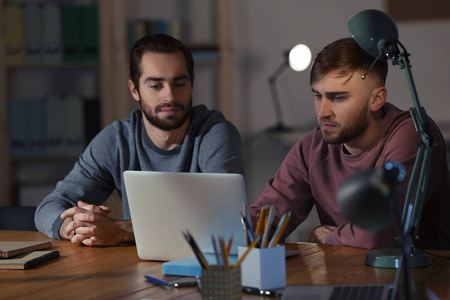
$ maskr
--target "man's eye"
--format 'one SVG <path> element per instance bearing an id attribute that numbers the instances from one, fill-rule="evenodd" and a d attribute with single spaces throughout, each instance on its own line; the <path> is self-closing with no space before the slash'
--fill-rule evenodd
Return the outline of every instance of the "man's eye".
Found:
<path id="1" fill-rule="evenodd" d="M 174 84 L 176 88 L 177 87 L 182 87 L 186 86 L 186 82 L 182 81 L 183 82 L 177 82 Z"/>
<path id="2" fill-rule="evenodd" d="M 319 100 L 323 97 L 319 94 L 314 94 L 314 98 L 318 100 Z"/>
<path id="3" fill-rule="evenodd" d="M 161 85 L 151 85 L 150 88 L 155 89 L 159 89 L 163 86 Z"/>
<path id="4" fill-rule="evenodd" d="M 340 102 L 344 100 L 344 97 L 336 96 L 333 98 L 334 103 L 335 102 Z"/>

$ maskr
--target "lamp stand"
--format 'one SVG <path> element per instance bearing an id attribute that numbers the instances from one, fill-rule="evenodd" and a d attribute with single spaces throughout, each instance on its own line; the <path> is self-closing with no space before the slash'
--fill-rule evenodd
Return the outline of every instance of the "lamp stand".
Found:
<path id="1" fill-rule="evenodd" d="M 283 61 L 280 65 L 275 71 L 268 79 L 268 81 L 271 93 L 277 120 L 277 125 L 268 129 L 269 132 L 284 132 L 291 131 L 292 129 L 284 125 L 283 117 L 277 89 L 276 84 L 277 79 L 289 65 L 288 59 L 289 53 L 288 51 L 284 53 Z"/>
<path id="2" fill-rule="evenodd" d="M 369 266 L 381 268 L 400 268 L 400 260 L 402 253 L 402 248 L 384 248 L 382 249 L 377 249 L 369 251 L 366 256 L 365 260 L 365 264 Z M 429 255 L 421 251 L 416 249 L 411 253 L 407 256 L 409 262 L 409 266 L 412 268 L 424 267 L 430 265 L 431 263 Z"/>
<path id="3" fill-rule="evenodd" d="M 403 237 L 407 250 L 404 254 L 408 263 L 410 268 L 424 267 L 430 265 L 431 261 L 429 255 L 417 249 L 414 245 L 414 239 L 420 224 L 420 220 L 426 195 L 432 151 L 434 144 L 433 138 L 429 131 L 426 112 L 420 104 L 411 71 L 407 51 L 398 40 L 392 43 L 381 40 L 379 44 L 380 51 L 384 53 L 386 57 L 393 60 L 393 65 L 398 64 L 401 69 L 405 69 L 406 75 L 412 98 L 414 107 L 410 108 L 410 112 L 417 132 L 422 137 L 422 141 L 418 145 L 418 149 L 405 200 L 402 218 L 403 232 L 399 233 L 399 238 Z M 397 248 L 391 249 L 378 249 L 369 252 L 366 257 L 366 264 L 373 267 L 390 268 L 399 268 L 399 261 L 402 254 L 402 248 Z M 403 51 L 401 54 L 397 43 L 402 47 Z M 417 175 L 420 176 L 416 182 Z"/>

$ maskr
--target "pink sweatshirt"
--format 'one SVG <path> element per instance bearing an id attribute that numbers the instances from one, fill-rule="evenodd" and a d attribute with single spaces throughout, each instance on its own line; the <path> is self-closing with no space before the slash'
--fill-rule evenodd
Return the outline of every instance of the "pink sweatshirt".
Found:
<path id="1" fill-rule="evenodd" d="M 342 145 L 328 145 L 322 139 L 320 130 L 317 128 L 303 138 L 292 148 L 279 168 L 275 176 L 266 183 L 266 188 L 250 208 L 253 222 L 255 224 L 257 214 L 264 204 L 273 205 L 277 208 L 277 219 L 291 209 L 292 215 L 283 237 L 287 237 L 291 232 L 305 220 L 315 204 L 322 225 L 338 226 L 336 230 L 327 237 L 326 243 L 351 246 L 371 249 L 397 246 L 396 233 L 392 225 L 379 232 L 366 231 L 349 222 L 341 213 L 337 200 L 337 193 L 340 186 L 349 176 L 366 169 L 379 167 L 391 160 L 400 161 L 406 167 L 407 175 L 402 184 L 402 195 L 400 200 L 404 201 L 409 180 L 417 152 L 416 144 L 421 141 L 421 137 L 416 131 L 409 112 L 400 110 L 392 104 L 386 103 L 384 107 L 386 113 L 378 136 L 360 152 L 354 155 L 344 153 Z M 444 141 L 439 130 L 433 121 L 428 120 L 436 145 L 433 151 L 426 201 L 422 215 L 417 245 L 425 248 L 450 249 L 450 180 Z"/>

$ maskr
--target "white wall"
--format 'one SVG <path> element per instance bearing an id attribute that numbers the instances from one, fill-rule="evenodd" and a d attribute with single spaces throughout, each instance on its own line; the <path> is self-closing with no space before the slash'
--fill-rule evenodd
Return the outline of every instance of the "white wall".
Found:
<path id="1" fill-rule="evenodd" d="M 274 125 L 276 120 L 267 79 L 272 74 L 282 61 L 282 52 L 299 43 L 307 44 L 311 49 L 314 58 L 323 47 L 338 39 L 350 36 L 346 23 L 358 12 L 368 8 L 384 10 L 383 0 L 354 0 L 342 1 L 320 0 L 311 1 L 289 0 L 233 0 L 233 36 L 235 60 L 235 72 L 234 76 L 236 112 L 236 123 L 243 137 L 246 147 L 246 161 L 249 201 L 253 202 L 264 187 L 265 181 L 274 174 L 279 164 L 296 139 L 301 137 L 302 132 L 288 135 L 289 140 L 284 144 L 273 136 L 263 133 L 266 128 Z M 450 123 L 450 59 L 450 20 L 442 21 L 412 22 L 397 22 L 399 33 L 399 39 L 410 53 L 412 71 L 421 103 L 429 114 L 439 123 Z M 277 82 L 285 123 L 302 131 L 308 130 L 316 124 L 312 94 L 309 84 L 309 70 L 299 73 L 286 69 Z M 387 87 L 390 101 L 403 109 L 411 107 L 412 103 L 404 71 L 390 64 Z M 303 240 L 318 220 L 313 220 L 301 228 L 298 239 Z"/>

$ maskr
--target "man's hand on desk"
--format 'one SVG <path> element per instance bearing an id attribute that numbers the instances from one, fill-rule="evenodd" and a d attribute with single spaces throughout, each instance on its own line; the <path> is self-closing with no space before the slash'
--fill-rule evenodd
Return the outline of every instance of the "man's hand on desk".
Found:
<path id="1" fill-rule="evenodd" d="M 92 246 L 96 245 L 103 246 L 112 246 L 129 242 L 134 242 L 134 236 L 131 221 L 122 221 L 114 220 L 106 215 L 112 210 L 105 206 L 97 206 L 80 201 L 78 201 L 78 207 L 73 207 L 63 212 L 61 217 L 64 221 L 60 229 L 60 236 L 64 239 L 68 239 L 75 244 L 82 243 L 88 246 Z"/>
<path id="2" fill-rule="evenodd" d="M 309 242 L 315 243 L 319 243 L 324 244 L 328 235 L 336 230 L 338 228 L 335 226 L 327 225 L 323 225 L 315 228 L 312 232 L 309 238 Z"/>

